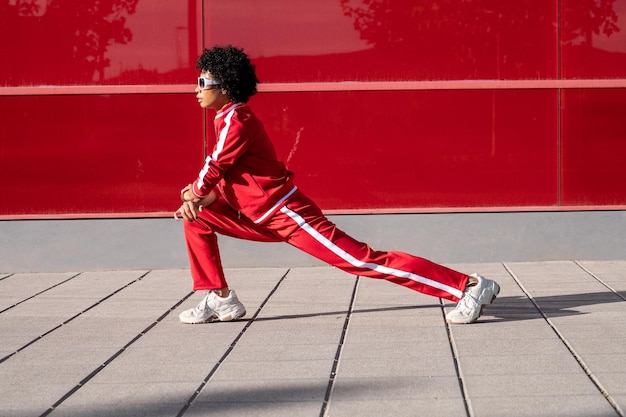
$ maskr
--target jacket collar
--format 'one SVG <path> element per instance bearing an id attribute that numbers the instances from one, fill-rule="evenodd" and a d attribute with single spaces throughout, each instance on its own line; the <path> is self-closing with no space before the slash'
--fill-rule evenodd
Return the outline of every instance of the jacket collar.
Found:
<path id="1" fill-rule="evenodd" d="M 226 114 L 238 107 L 243 105 L 243 103 L 237 103 L 229 102 L 216 113 L 215 118 L 216 119 L 223 117 Z"/>

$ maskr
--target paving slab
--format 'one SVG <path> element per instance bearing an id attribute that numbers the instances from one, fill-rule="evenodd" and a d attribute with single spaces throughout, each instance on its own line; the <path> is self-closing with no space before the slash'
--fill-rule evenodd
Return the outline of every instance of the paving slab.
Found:
<path id="1" fill-rule="evenodd" d="M 453 326 L 445 323 L 445 314 L 455 305 L 378 280 L 352 276 L 333 268 L 233 268 L 226 271 L 230 283 L 248 310 L 245 318 L 236 322 L 187 325 L 178 322 L 178 313 L 195 306 L 205 294 L 192 292 L 189 270 L 132 270 L 13 274 L 9 271 L 0 275 L 0 416 L 207 416 L 417 416 L 603 416 L 626 417 L 626 334 L 623 329 L 626 324 L 626 260 L 591 261 L 565 261 L 457 264 L 447 266 L 465 272 L 478 272 L 501 283 L 501 293 L 476 324 Z"/>

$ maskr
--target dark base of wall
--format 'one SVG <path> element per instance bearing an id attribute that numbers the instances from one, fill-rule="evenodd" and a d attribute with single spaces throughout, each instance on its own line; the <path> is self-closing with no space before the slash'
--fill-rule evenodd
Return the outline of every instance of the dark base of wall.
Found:
<path id="1" fill-rule="evenodd" d="M 575 212 L 469 213 L 359 215 L 345 215 L 329 216 L 342 229 L 379 250 L 402 250 L 440 263 L 559 260 L 568 259 L 623 259 L 626 255 L 626 211 L 583 211 Z M 120 269 L 167 269 L 188 267 L 182 225 L 171 219 L 142 219 L 52 220 L 0 221 L 0 272 L 52 272 Z M 285 244 L 248 242 L 220 236 L 221 254 L 225 267 L 285 267 L 322 265 L 319 261 Z"/>

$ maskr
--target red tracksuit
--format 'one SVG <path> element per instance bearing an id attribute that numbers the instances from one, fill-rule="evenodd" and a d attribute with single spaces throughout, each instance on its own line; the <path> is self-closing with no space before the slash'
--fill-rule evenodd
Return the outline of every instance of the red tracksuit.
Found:
<path id="1" fill-rule="evenodd" d="M 286 242 L 323 261 L 352 274 L 374 278 L 381 278 L 423 293 L 457 302 L 463 295 L 468 276 L 432 262 L 406 253 L 377 251 L 347 235 L 326 218 L 316 204 L 297 189 L 293 182 L 293 175 L 277 157 L 273 146 L 262 124 L 246 104 L 230 103 L 215 115 L 216 144 L 193 186 L 193 193 L 198 197 L 207 196 L 212 189 L 220 190 L 218 200 L 199 213 L 197 221 L 185 222 L 185 234 L 195 290 L 208 290 L 228 287 L 221 263 L 216 233 L 248 240 L 271 242 Z"/>

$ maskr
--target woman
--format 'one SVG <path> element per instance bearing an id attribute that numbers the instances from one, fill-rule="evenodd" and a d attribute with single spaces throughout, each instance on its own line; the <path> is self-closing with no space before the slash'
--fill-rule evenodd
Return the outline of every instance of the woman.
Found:
<path id="1" fill-rule="evenodd" d="M 470 323 L 477 320 L 484 306 L 492 302 L 499 293 L 498 284 L 477 274 L 469 276 L 432 262 L 403 252 L 377 251 L 347 235 L 326 218 L 316 204 L 302 193 L 293 182 L 293 175 L 277 157 L 275 150 L 262 124 L 246 104 L 256 92 L 257 79 L 254 66 L 242 49 L 228 46 L 206 49 L 196 62 L 200 75 L 195 92 L 201 108 L 215 110 L 216 144 L 195 181 L 181 190 L 182 205 L 174 215 L 185 219 L 185 233 L 194 291 L 206 290 L 207 294 L 195 308 L 182 312 L 179 317 L 183 323 L 200 323 L 235 320 L 245 316 L 245 308 L 228 285 L 221 263 L 216 233 L 238 238 L 268 242 L 286 242 L 323 261 L 355 275 L 383 279 L 426 294 L 458 302 L 457 307 L 445 316 L 449 323 Z"/>

